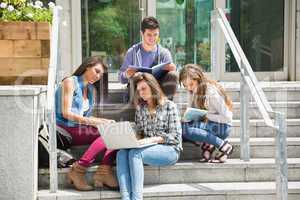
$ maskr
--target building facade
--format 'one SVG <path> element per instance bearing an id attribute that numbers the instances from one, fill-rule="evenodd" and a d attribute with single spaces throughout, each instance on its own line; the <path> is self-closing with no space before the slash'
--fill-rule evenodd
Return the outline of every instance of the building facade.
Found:
<path id="1" fill-rule="evenodd" d="M 259 80 L 264 81 L 291 81 L 300 80 L 300 31 L 298 26 L 300 19 L 300 0 L 242 0 L 238 1 L 232 0 L 131 0 L 127 1 L 121 0 L 56 0 L 64 9 L 63 15 L 62 48 L 61 46 L 63 73 L 68 74 L 79 65 L 83 58 L 93 55 L 102 56 L 108 64 L 111 73 L 117 73 L 127 49 L 133 44 L 140 41 L 139 27 L 141 19 L 148 15 L 157 17 L 161 23 L 160 43 L 171 51 L 175 63 L 179 68 L 186 63 L 199 63 L 209 73 L 218 73 L 217 79 L 223 81 L 239 81 L 238 67 L 229 48 L 225 45 L 224 49 L 225 55 L 217 72 L 211 70 L 210 63 L 210 11 L 216 8 L 222 8 L 226 11 L 226 15 L 251 65 Z"/>

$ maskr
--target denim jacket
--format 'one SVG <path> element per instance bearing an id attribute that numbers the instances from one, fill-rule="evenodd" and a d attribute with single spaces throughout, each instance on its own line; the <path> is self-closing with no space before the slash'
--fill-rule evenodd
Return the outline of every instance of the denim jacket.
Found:
<path id="1" fill-rule="evenodd" d="M 92 84 L 88 84 L 88 92 L 89 108 L 88 110 L 84 112 L 83 109 L 83 94 L 84 86 L 82 76 L 72 76 L 71 78 L 73 79 L 74 83 L 74 89 L 75 87 L 73 94 L 71 111 L 74 113 L 84 116 L 90 116 L 91 114 L 94 103 L 94 87 Z M 78 126 L 78 123 L 64 118 L 62 114 L 62 85 L 61 83 L 57 89 L 56 88 L 55 99 L 56 123 L 59 125 L 62 125 L 70 127 Z"/>

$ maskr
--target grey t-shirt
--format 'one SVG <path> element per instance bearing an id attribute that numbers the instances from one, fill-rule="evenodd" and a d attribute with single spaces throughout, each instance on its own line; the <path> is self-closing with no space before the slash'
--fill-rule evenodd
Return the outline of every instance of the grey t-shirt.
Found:
<path id="1" fill-rule="evenodd" d="M 152 51 L 145 51 L 143 48 L 141 43 L 139 43 L 134 45 L 129 49 L 128 50 L 126 54 L 122 65 L 120 69 L 119 75 L 119 79 L 121 83 L 126 84 L 124 83 L 128 83 L 128 79 L 125 77 L 124 72 L 126 71 L 129 66 L 142 67 L 148 67 L 150 68 L 155 65 L 160 63 L 167 62 L 172 62 L 172 57 L 170 52 L 168 49 L 161 47 L 163 46 L 157 45 L 156 48 Z"/>

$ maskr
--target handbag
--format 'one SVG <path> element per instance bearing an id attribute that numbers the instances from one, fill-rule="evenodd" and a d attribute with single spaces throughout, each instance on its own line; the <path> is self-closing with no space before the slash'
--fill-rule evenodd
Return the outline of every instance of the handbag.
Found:
<path id="1" fill-rule="evenodd" d="M 73 155 L 66 151 L 71 147 L 72 137 L 65 130 L 59 127 L 58 126 L 56 131 L 57 147 L 57 167 L 62 168 L 71 166 L 76 160 Z M 49 166 L 49 155 L 50 151 L 49 144 L 49 128 L 47 124 L 46 124 L 44 120 L 43 122 L 39 128 L 38 135 L 38 164 L 39 168 L 48 168 Z"/>

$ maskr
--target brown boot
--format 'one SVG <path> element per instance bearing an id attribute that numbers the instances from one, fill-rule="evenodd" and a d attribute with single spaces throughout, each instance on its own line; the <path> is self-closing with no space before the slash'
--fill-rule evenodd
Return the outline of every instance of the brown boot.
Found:
<path id="1" fill-rule="evenodd" d="M 67 173 L 68 181 L 69 183 L 74 185 L 77 190 L 84 191 L 89 191 L 93 190 L 93 187 L 87 184 L 86 180 L 85 179 L 86 167 L 79 165 L 76 161 L 72 166 L 71 170 Z"/>
<path id="2" fill-rule="evenodd" d="M 100 165 L 95 173 L 94 178 L 93 176 L 94 182 L 94 187 L 103 187 L 105 186 L 109 188 L 110 189 L 115 190 L 119 189 L 117 180 L 112 170 L 112 167 L 109 165 Z"/>

